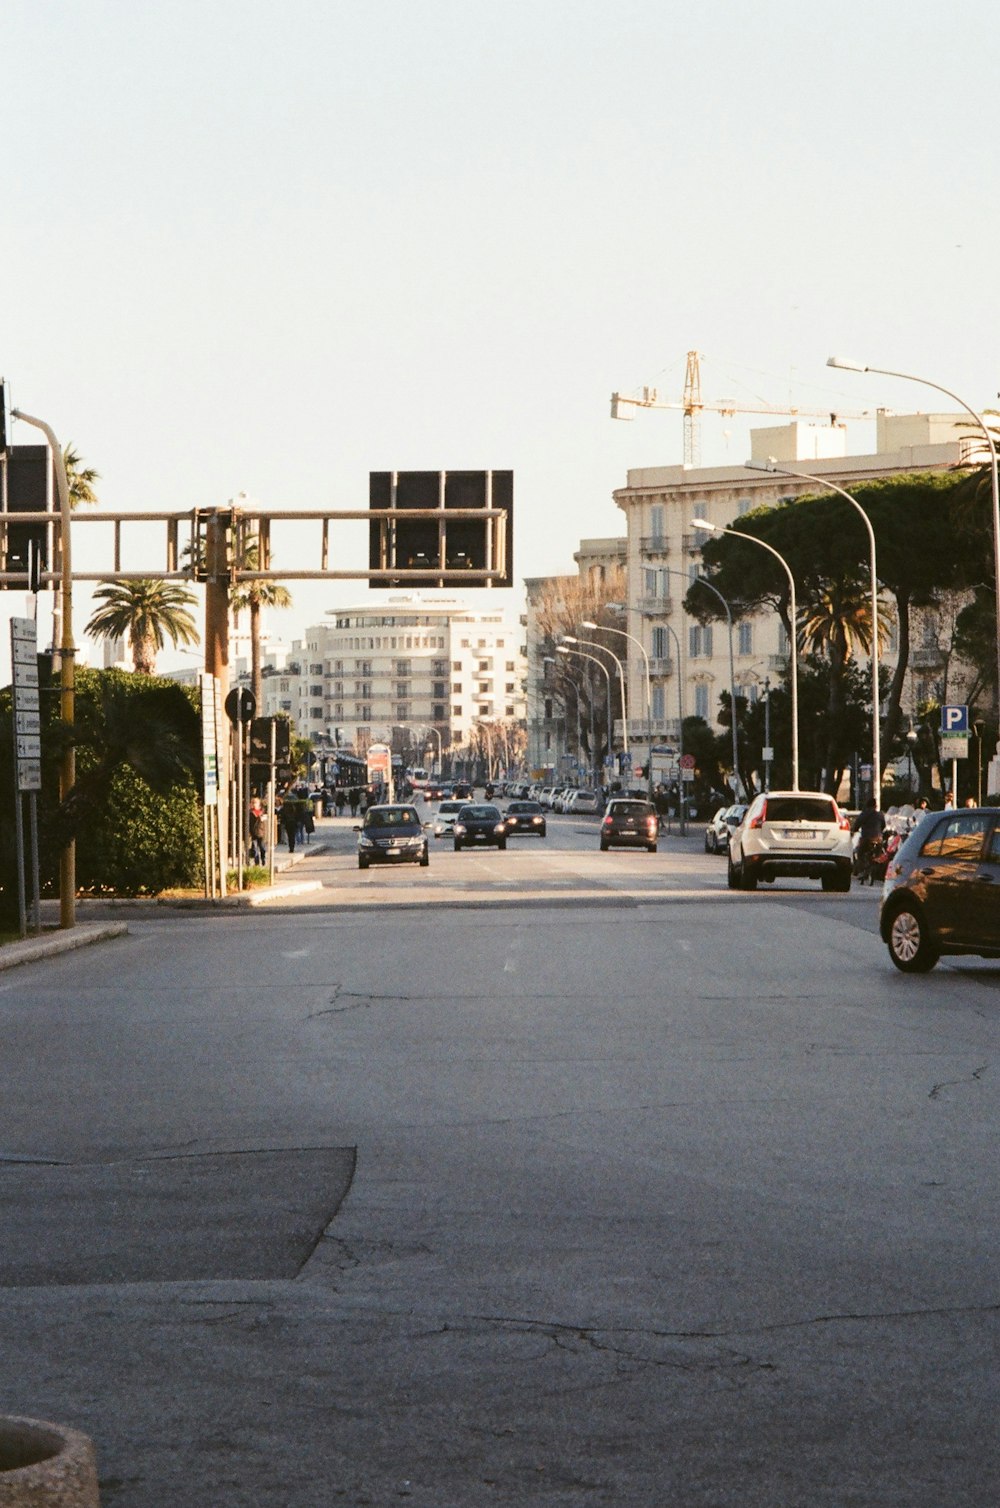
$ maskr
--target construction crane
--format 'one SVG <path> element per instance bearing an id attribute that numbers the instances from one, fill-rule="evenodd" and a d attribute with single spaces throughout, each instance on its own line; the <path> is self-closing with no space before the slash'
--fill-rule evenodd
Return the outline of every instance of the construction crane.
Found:
<path id="1" fill-rule="evenodd" d="M 684 430 L 683 463 L 687 468 L 700 465 L 701 453 L 700 414 L 707 410 L 731 417 L 738 413 L 769 413 L 781 415 L 828 418 L 832 426 L 846 419 L 869 419 L 875 416 L 872 411 L 850 412 L 805 409 L 795 405 L 748 404 L 732 399 L 704 401 L 701 395 L 700 357 L 698 351 L 688 351 L 683 396 L 680 401 L 661 400 L 655 388 L 643 387 L 642 397 L 634 398 L 616 392 L 611 395 L 611 415 L 613 419 L 631 420 L 634 416 L 624 408 L 681 409 L 684 414 Z"/>

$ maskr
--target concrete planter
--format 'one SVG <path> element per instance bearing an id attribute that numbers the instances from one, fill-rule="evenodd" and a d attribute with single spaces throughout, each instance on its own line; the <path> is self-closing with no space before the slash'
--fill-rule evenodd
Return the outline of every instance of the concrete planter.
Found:
<path id="1" fill-rule="evenodd" d="M 0 1416 L 0 1508 L 100 1508 L 95 1456 L 91 1441 L 83 1434 L 56 1424 L 28 1418 Z"/>

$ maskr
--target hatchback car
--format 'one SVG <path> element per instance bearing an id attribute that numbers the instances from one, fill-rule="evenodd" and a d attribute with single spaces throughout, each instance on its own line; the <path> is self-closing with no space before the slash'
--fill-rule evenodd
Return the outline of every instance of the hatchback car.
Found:
<path id="1" fill-rule="evenodd" d="M 495 846 L 499 849 L 505 849 L 508 829 L 499 809 L 495 805 L 483 804 L 465 804 L 460 809 L 453 828 L 455 852 L 467 846 Z"/>
<path id="2" fill-rule="evenodd" d="M 358 834 L 358 869 L 367 869 L 371 863 L 397 863 L 414 862 L 426 868 L 429 862 L 428 844 L 424 828 L 414 807 L 407 805 L 385 804 L 369 807 L 365 814 L 364 823 L 353 828 Z"/>
<path id="3" fill-rule="evenodd" d="M 649 802 L 632 799 L 611 798 L 601 823 L 600 834 L 600 848 L 603 853 L 613 846 L 641 846 L 653 854 L 657 851 L 659 820 L 654 807 Z"/>
<path id="4" fill-rule="evenodd" d="M 739 826 L 746 811 L 746 804 L 736 804 L 720 809 L 706 826 L 704 843 L 706 853 L 714 853 L 727 852 L 732 832 Z"/>
<path id="5" fill-rule="evenodd" d="M 597 792 L 589 789 L 581 789 L 574 792 L 566 806 L 566 811 L 575 815 L 586 813 L 599 813 L 603 808 L 603 799 Z"/>
<path id="6" fill-rule="evenodd" d="M 905 972 L 927 972 L 942 955 L 971 955 L 1000 958 L 1000 811 L 993 808 L 972 808 L 930 815 L 908 836 L 887 865 L 880 909 L 880 932 L 895 966 Z"/>
<path id="7" fill-rule="evenodd" d="M 849 821 L 828 793 L 803 791 L 777 791 L 756 796 L 729 841 L 728 884 L 730 889 L 754 890 L 759 880 L 770 882 L 779 877 L 818 878 L 826 891 L 849 891 L 851 884 L 853 847 Z"/>
<path id="8" fill-rule="evenodd" d="M 444 800 L 439 804 L 433 827 L 434 837 L 449 837 L 453 835 L 454 824 L 460 810 L 465 803 L 458 800 Z"/>
<path id="9" fill-rule="evenodd" d="M 513 801 L 508 806 L 505 816 L 509 837 L 521 834 L 532 835 L 546 838 L 546 820 L 540 802 L 532 800 Z"/>

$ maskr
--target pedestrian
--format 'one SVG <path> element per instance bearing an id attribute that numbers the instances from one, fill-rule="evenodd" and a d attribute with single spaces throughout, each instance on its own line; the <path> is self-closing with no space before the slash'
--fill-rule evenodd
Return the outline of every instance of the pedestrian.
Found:
<path id="1" fill-rule="evenodd" d="M 293 793 L 289 792 L 284 797 L 279 814 L 280 825 L 285 834 L 289 853 L 294 853 L 299 822 L 298 803 Z"/>
<path id="2" fill-rule="evenodd" d="M 945 809 L 954 809 L 955 805 L 954 791 L 949 790 L 945 797 L 944 806 Z"/>
<path id="3" fill-rule="evenodd" d="M 259 798 L 255 797 L 250 802 L 248 823 L 249 833 L 249 855 L 251 864 L 258 864 L 262 866 L 266 863 L 266 825 L 264 809 Z"/>
<path id="4" fill-rule="evenodd" d="M 966 798 L 964 803 L 965 807 L 970 808 L 975 807 L 977 803 L 975 798 L 971 795 Z"/>
<path id="5" fill-rule="evenodd" d="M 307 799 L 300 804 L 305 845 L 311 844 L 312 839 L 315 829 L 314 814 L 311 802 Z"/>
<path id="6" fill-rule="evenodd" d="M 352 818 L 357 817 L 360 793 L 356 786 L 351 786 L 348 797 Z"/>
<path id="7" fill-rule="evenodd" d="M 339 818 L 343 816 L 346 799 L 345 791 L 338 787 L 335 796 L 335 806 L 336 814 Z"/>

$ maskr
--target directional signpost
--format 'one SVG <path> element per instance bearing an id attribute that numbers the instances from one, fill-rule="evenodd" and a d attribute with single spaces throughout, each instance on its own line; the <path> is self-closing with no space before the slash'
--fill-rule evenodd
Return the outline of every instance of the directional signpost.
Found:
<path id="1" fill-rule="evenodd" d="M 957 805 L 957 762 L 968 759 L 969 716 L 969 707 L 963 704 L 941 706 L 940 747 L 942 761 L 950 760 L 952 764 L 952 774 L 951 789 L 953 797 Z"/>
<path id="2" fill-rule="evenodd" d="M 41 786 L 41 730 L 37 654 L 37 626 L 32 618 L 12 618 L 10 623 L 14 725 L 15 783 L 15 829 L 18 875 L 19 918 L 21 935 L 27 935 L 25 856 L 23 824 L 23 795 L 28 795 L 30 840 L 32 860 L 33 931 L 40 932 L 40 892 L 37 826 L 37 793 Z"/>

